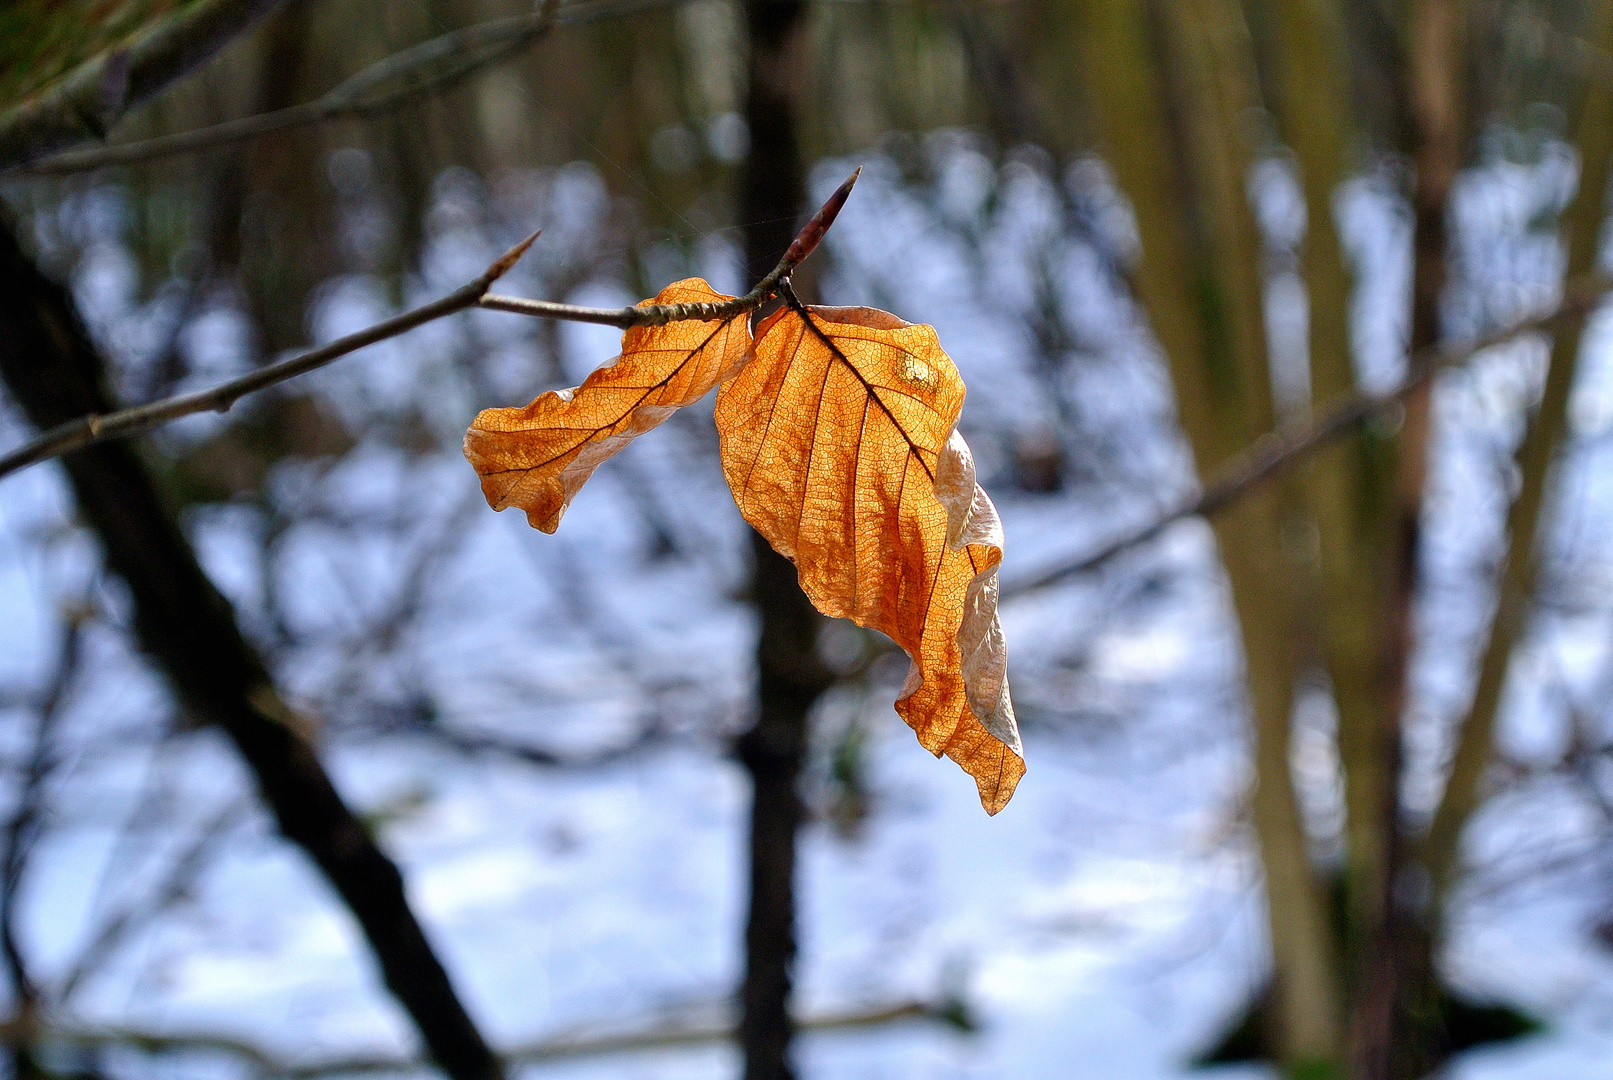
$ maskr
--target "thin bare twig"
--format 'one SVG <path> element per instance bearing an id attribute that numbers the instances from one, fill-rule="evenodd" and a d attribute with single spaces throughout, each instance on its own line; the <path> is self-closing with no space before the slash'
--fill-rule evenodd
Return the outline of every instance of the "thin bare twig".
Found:
<path id="1" fill-rule="evenodd" d="M 1363 421 L 1396 405 L 1440 370 L 1464 364 L 1489 349 L 1529 333 L 1548 332 L 1584 315 L 1613 288 L 1613 280 L 1600 273 L 1569 281 L 1560 304 L 1550 311 L 1527 319 L 1461 347 L 1425 350 L 1411 356 L 1407 376 L 1391 390 L 1377 394 L 1360 393 L 1346 397 L 1313 421 L 1267 434 L 1231 461 L 1211 484 L 1087 555 L 1002 586 L 1000 595 L 1007 597 L 1035 591 L 1091 570 L 1113 557 L 1160 534 L 1168 526 L 1184 518 L 1214 514 L 1311 453 L 1339 439 Z"/>
<path id="2" fill-rule="evenodd" d="M 488 21 L 441 35 L 391 55 L 362 70 L 313 101 L 197 129 L 121 144 L 62 153 L 21 166 L 17 171 L 29 175 L 64 175 L 112 165 L 131 164 L 233 144 L 272 133 L 338 119 L 360 118 L 400 106 L 416 98 L 445 89 L 536 42 L 558 26 L 576 26 L 634 14 L 680 0 L 583 0 L 562 6 L 552 0 L 535 13 Z"/>
<path id="3" fill-rule="evenodd" d="M 483 296 L 478 302 L 480 307 L 530 316 L 612 325 L 625 329 L 634 326 L 660 326 L 673 321 L 692 320 L 726 320 L 755 311 L 776 294 L 794 269 L 812 253 L 843 206 L 862 170 L 859 165 L 800 232 L 778 264 L 745 295 L 717 303 L 643 304 L 622 308 L 594 308 L 491 294 Z"/>
<path id="4" fill-rule="evenodd" d="M 231 801 L 208 821 L 190 845 L 175 858 L 168 872 L 154 889 L 126 906 L 105 922 L 95 936 L 80 952 L 67 975 L 60 980 L 53 995 L 57 1002 L 66 1002 L 127 939 L 129 934 L 171 908 L 189 894 L 219 842 L 226 838 L 237 824 L 248 816 L 254 805 L 250 798 L 243 796 Z"/>
<path id="5" fill-rule="evenodd" d="M 82 612 L 70 612 L 65 617 L 56 668 L 37 708 L 32 748 L 22 775 L 17 801 L 4 830 L 4 845 L 0 857 L 0 950 L 12 985 L 15 1012 L 24 1036 L 11 1044 L 13 1074 L 21 1079 L 39 1074 L 33 1059 L 34 1041 L 26 1032 L 37 1023 L 41 995 L 18 940 L 16 899 L 32 853 L 42 833 L 45 810 L 45 785 L 56 765 L 54 731 L 80 662 Z"/>
<path id="6" fill-rule="evenodd" d="M 326 345 L 212 388 L 98 416 L 87 416 L 63 423 L 0 458 L 0 478 L 25 467 L 106 440 L 133 436 L 196 413 L 226 411 L 240 398 L 324 366 L 346 354 L 406 332 L 424 324 L 476 306 L 554 318 L 623 326 L 660 326 L 672 321 L 730 319 L 752 312 L 773 296 L 795 267 L 812 253 L 844 204 L 861 171 L 860 165 L 798 234 L 776 267 L 744 296 L 718 303 L 643 305 L 621 309 L 598 309 L 487 295 L 490 285 L 512 268 L 539 235 L 534 233 L 504 254 L 479 277 L 445 297 Z"/>
<path id="7" fill-rule="evenodd" d="M 142 433 L 186 416 L 207 412 L 224 412 L 243 396 L 273 386 L 324 366 L 342 356 L 452 314 L 474 307 L 491 285 L 514 265 L 538 236 L 536 232 L 505 253 L 479 277 L 442 298 L 311 351 L 261 369 L 215 387 L 101 415 L 84 416 L 57 426 L 0 459 L 0 478 L 34 463 L 101 442 Z"/>

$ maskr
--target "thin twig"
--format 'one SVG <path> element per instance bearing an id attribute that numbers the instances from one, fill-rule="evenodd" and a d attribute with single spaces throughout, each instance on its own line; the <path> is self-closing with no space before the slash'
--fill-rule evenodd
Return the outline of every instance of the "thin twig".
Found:
<path id="1" fill-rule="evenodd" d="M 45 785 L 56 765 L 54 731 L 80 663 L 83 612 L 70 612 L 65 616 L 56 669 L 37 708 L 32 748 L 22 776 L 16 805 L 4 829 L 3 851 L 0 855 L 0 948 L 11 982 L 16 1016 L 25 1036 L 12 1044 L 13 1074 L 24 1077 L 38 1073 L 32 1059 L 34 1042 L 25 1032 L 37 1023 L 41 996 L 18 939 L 18 916 L 16 898 L 33 851 L 42 833 L 45 810 Z"/>
<path id="2" fill-rule="evenodd" d="M 812 253 L 844 204 L 861 171 L 860 165 L 798 234 L 776 267 L 744 296 L 718 303 L 644 305 L 622 309 L 597 309 L 487 295 L 488 289 L 518 261 L 538 236 L 536 232 L 504 254 L 479 277 L 445 297 L 326 345 L 212 388 L 98 416 L 87 416 L 63 423 L 0 459 L 0 478 L 25 467 L 95 443 L 140 434 L 186 416 L 212 411 L 225 412 L 242 397 L 322 367 L 346 354 L 406 332 L 421 325 L 476 306 L 575 321 L 599 322 L 620 326 L 659 326 L 671 321 L 731 319 L 752 312 L 777 293 L 795 267 Z"/>
<path id="3" fill-rule="evenodd" d="M 58 1002 L 68 1001 L 86 980 L 125 942 L 132 931 L 148 924 L 159 915 L 172 908 L 189 894 L 220 841 L 226 838 L 237 824 L 246 818 L 255 805 L 250 798 L 243 796 L 231 801 L 207 822 L 193 841 L 173 862 L 168 872 L 157 885 L 146 894 L 128 904 L 104 923 L 91 941 L 79 952 L 70 970 L 55 987 L 53 997 Z"/>
<path id="4" fill-rule="evenodd" d="M 717 303 L 645 304 L 621 308 L 596 308 L 498 295 L 484 295 L 478 305 L 490 309 L 531 316 L 610 325 L 625 329 L 634 326 L 660 326 L 673 321 L 692 320 L 708 321 L 729 319 L 752 312 L 774 296 L 793 270 L 813 252 L 843 206 L 862 171 L 859 165 L 800 232 L 777 265 L 745 295 Z"/>
<path id="5" fill-rule="evenodd" d="M 455 313 L 472 308 L 498 278 L 509 270 L 538 236 L 536 232 L 504 254 L 478 278 L 438 300 L 301 355 L 263 368 L 212 388 L 98 416 L 85 416 L 59 425 L 0 459 L 0 477 L 49 458 L 111 439 L 129 437 L 196 413 L 227 411 L 239 398 L 317 369 L 345 355 Z"/>
<path id="6" fill-rule="evenodd" d="M 634 326 L 658 326 L 681 320 L 725 320 L 752 312 L 764 302 L 778 282 L 765 280 L 744 296 L 717 303 L 651 304 L 621 308 L 596 308 L 493 294 L 482 297 L 477 305 L 487 309 L 544 318 L 609 325 L 625 329 Z M 764 285 L 770 288 L 763 293 Z"/>
<path id="7" fill-rule="evenodd" d="M 1244 494 L 1311 453 L 1337 440 L 1363 421 L 1396 405 L 1440 370 L 1464 364 L 1485 351 L 1525 334 L 1551 331 L 1568 321 L 1582 317 L 1613 288 L 1613 280 L 1598 273 L 1567 283 L 1561 303 L 1551 311 L 1524 320 L 1463 347 L 1427 350 L 1412 356 L 1407 376 L 1391 390 L 1377 394 L 1358 393 L 1345 398 L 1311 422 L 1267 434 L 1235 458 L 1203 489 L 1091 553 L 1022 580 L 1005 583 L 1000 590 L 1004 598 L 1042 589 L 1093 569 L 1118 554 L 1152 538 L 1172 524 L 1186 517 L 1212 515 L 1238 500 Z"/>
<path id="8" fill-rule="evenodd" d="M 539 40 L 555 27 L 581 25 L 633 14 L 681 0 L 584 0 L 570 4 L 545 3 L 537 12 L 485 22 L 447 33 L 386 57 L 348 79 L 313 101 L 197 129 L 126 143 L 58 154 L 20 167 L 17 172 L 29 175 L 64 175 L 112 165 L 130 164 L 232 144 L 267 134 L 338 119 L 360 118 L 396 107 L 421 96 L 447 88 Z M 377 89 L 389 83 L 399 83 L 388 90 Z M 445 65 L 432 73 L 425 69 Z"/>

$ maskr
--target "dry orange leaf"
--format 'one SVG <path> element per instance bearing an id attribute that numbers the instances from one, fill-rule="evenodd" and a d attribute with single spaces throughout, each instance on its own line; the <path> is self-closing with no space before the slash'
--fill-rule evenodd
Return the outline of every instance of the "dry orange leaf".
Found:
<path id="1" fill-rule="evenodd" d="M 526 511 L 531 526 L 552 534 L 572 499 L 599 464 L 621 450 L 633 439 L 658 425 L 679 408 L 697 401 L 744 364 L 751 338 L 747 316 L 739 315 L 720 321 L 681 320 L 657 327 L 633 327 L 624 332 L 621 355 L 610 365 L 594 371 L 580 387 L 546 392 L 524 408 L 498 408 L 481 411 L 467 433 L 463 451 L 480 476 L 485 497 L 496 511 L 515 505 Z M 712 303 L 733 299 L 714 291 L 703 279 L 691 278 L 669 285 L 647 304 Z"/>
<path id="2" fill-rule="evenodd" d="M 997 575 L 1002 553 L 1002 530 L 995 508 L 976 482 L 972 455 L 955 428 L 965 395 L 964 383 L 930 326 L 909 324 L 889 313 L 868 308 L 791 307 L 781 309 L 758 326 L 753 360 L 719 390 L 716 411 L 724 472 L 743 516 L 798 568 L 802 588 L 821 611 L 885 633 L 908 653 L 912 665 L 895 707 L 927 749 L 950 757 L 975 778 L 985 810 L 994 814 L 1007 803 L 1025 769 L 1008 689 L 1005 646 L 997 611 Z"/>
<path id="3" fill-rule="evenodd" d="M 996 609 L 1003 532 L 994 506 L 977 484 L 970 450 L 955 429 L 966 389 L 932 329 L 868 308 L 800 307 L 786 288 L 789 304 L 761 323 L 754 345 L 746 315 L 720 320 L 683 320 L 624 332 L 621 357 L 576 388 L 546 393 L 524 408 L 485 409 L 468 430 L 464 448 L 494 509 L 521 506 L 533 527 L 552 533 L 577 492 L 601 461 L 721 383 L 716 410 L 724 472 L 744 517 L 797 566 L 802 587 L 820 611 L 881 631 L 907 651 L 912 663 L 895 708 L 932 753 L 948 755 L 975 778 L 983 806 L 993 815 L 1007 803 L 1025 769 L 1008 688 L 1005 646 Z M 697 278 L 670 285 L 647 304 L 713 303 L 729 300 Z"/>

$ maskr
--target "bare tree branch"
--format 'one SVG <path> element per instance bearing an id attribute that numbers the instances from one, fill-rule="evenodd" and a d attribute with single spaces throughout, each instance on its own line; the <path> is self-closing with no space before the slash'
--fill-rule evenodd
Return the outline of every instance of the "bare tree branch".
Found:
<path id="1" fill-rule="evenodd" d="M 1441 370 L 1466 363 L 1487 350 L 1526 334 L 1552 331 L 1582 317 L 1613 288 L 1613 280 L 1602 274 L 1592 274 L 1567 282 L 1561 303 L 1549 312 L 1526 319 L 1463 347 L 1426 350 L 1412 355 L 1407 376 L 1391 390 L 1377 394 L 1360 393 L 1348 397 L 1311 422 L 1266 435 L 1236 457 L 1204 488 L 1089 554 L 1024 579 L 1003 584 L 1001 596 L 1015 596 L 1038 590 L 1091 570 L 1115 556 L 1154 537 L 1170 525 L 1186 517 L 1211 515 L 1229 506 L 1251 490 L 1313 452 L 1341 438 L 1364 420 L 1391 408 Z"/>
<path id="2" fill-rule="evenodd" d="M 16 899 L 28 861 L 42 828 L 44 784 L 55 767 L 53 735 L 64 699 L 80 664 L 81 617 L 78 613 L 69 613 L 65 619 L 56 668 L 37 709 L 30 756 L 23 770 L 17 802 L 4 830 L 3 850 L 0 854 L 0 950 L 10 977 L 19 1021 L 26 1031 L 36 1022 L 41 997 L 18 941 Z M 26 1036 L 12 1044 L 12 1071 L 17 1080 L 30 1080 L 41 1075 L 33 1056 L 34 1041 Z"/>
<path id="3" fill-rule="evenodd" d="M 674 321 L 731 319 L 755 310 L 771 298 L 797 265 L 812 253 L 844 204 L 861 171 L 860 165 L 801 231 L 777 265 L 744 296 L 718 303 L 642 305 L 620 309 L 603 309 L 487 295 L 490 285 L 511 269 L 539 235 L 534 233 L 504 254 L 478 278 L 438 300 L 308 352 L 206 390 L 165 399 L 103 415 L 88 415 L 57 425 L 30 442 L 0 458 L 0 478 L 28 466 L 86 446 L 142 433 L 192 414 L 227 411 L 239 398 L 317 369 L 344 355 L 475 306 L 552 318 L 622 326 L 659 326 Z"/>
<path id="4" fill-rule="evenodd" d="M 127 938 L 129 934 L 172 907 L 187 895 L 219 843 L 249 814 L 252 803 L 242 796 L 231 801 L 208 821 L 188 847 L 175 858 L 168 872 L 158 884 L 146 894 L 131 902 L 106 921 L 75 959 L 71 968 L 54 989 L 53 996 L 59 1002 L 66 1002 Z"/>
<path id="5" fill-rule="evenodd" d="M 493 294 L 482 297 L 477 303 L 486 309 L 538 317 L 615 326 L 624 329 L 635 326 L 658 326 L 684 319 L 714 320 L 731 318 L 754 310 L 766 301 L 778 284 L 778 277 L 771 275 L 748 294 L 728 301 L 663 305 L 650 304 L 617 308 L 596 308 Z"/>
<path id="6" fill-rule="evenodd" d="M 77 67 L 45 93 L 25 101 L 0 115 L 0 167 L 18 167 L 74 143 L 101 138 L 128 110 L 150 98 L 217 52 L 220 48 L 274 9 L 282 0 L 196 0 L 148 28 L 129 42 L 103 51 Z"/>
<path id="7" fill-rule="evenodd" d="M 493 282 L 509 270 L 539 235 L 535 232 L 496 261 L 480 277 L 438 300 L 298 356 L 266 367 L 212 388 L 98 416 L 84 416 L 52 428 L 20 448 L 0 458 L 0 477 L 35 463 L 80 448 L 145 432 L 186 416 L 212 411 L 223 412 L 245 395 L 273 386 L 324 366 L 342 356 L 452 314 L 474 307 Z"/>
<path id="8" fill-rule="evenodd" d="M 131 164 L 233 144 L 267 134 L 338 119 L 366 117 L 450 87 L 538 41 L 556 27 L 584 25 L 653 9 L 681 0 L 586 0 L 561 6 L 552 0 L 533 13 L 484 22 L 444 34 L 396 53 L 359 72 L 315 100 L 198 129 L 121 144 L 67 152 L 22 165 L 17 171 L 27 175 L 64 175 L 112 165 Z"/>

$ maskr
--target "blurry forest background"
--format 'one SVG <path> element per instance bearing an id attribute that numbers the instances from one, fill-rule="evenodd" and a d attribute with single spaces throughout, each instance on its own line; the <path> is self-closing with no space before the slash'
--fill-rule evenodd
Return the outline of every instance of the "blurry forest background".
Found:
<path id="1" fill-rule="evenodd" d="M 544 232 L 500 292 L 617 307 L 692 274 L 739 294 L 773 265 L 802 219 L 859 163 L 865 172 L 824 246 L 795 276 L 802 295 L 933 323 L 971 388 L 961 424 L 1006 524 L 1003 614 L 1029 771 L 1010 807 L 987 819 L 966 776 L 922 753 L 890 708 L 907 662 L 880 638 L 812 615 L 785 564 L 752 539 L 722 481 L 708 403 L 684 411 L 604 466 L 552 537 L 488 510 L 459 445 L 474 412 L 573 384 L 616 353 L 615 329 L 464 310 L 215 412 L 0 476 L 0 1032 L 15 1077 L 419 1076 L 1056 1077 L 1281 1076 L 1386 1080 L 1600 1076 L 1613 1058 L 1613 341 L 1597 306 L 1613 129 L 1613 1 L 1591 0 L 642 0 L 19 0 L 0 9 L 0 455 L 57 423 L 215 385 L 458 289 L 534 227 Z M 1329 436 L 1270 476 L 1250 466 L 1334 415 Z"/>

